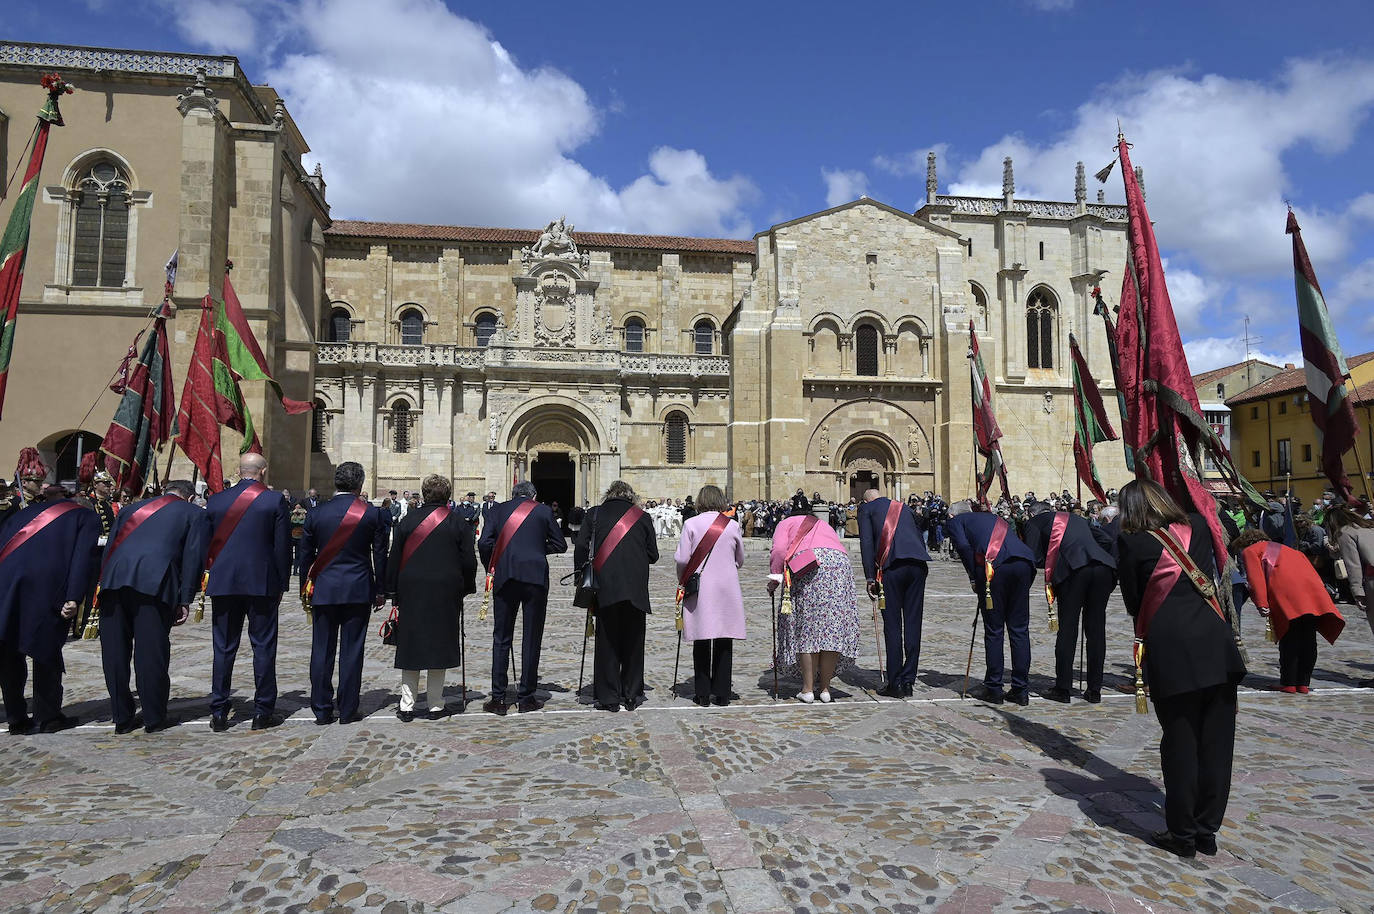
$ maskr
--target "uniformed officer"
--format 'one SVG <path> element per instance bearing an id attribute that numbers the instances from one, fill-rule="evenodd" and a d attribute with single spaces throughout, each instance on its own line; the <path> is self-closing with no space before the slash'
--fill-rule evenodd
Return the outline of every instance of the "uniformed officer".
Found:
<path id="1" fill-rule="evenodd" d="M 1006 698 L 1019 705 L 1028 705 L 1028 678 L 1030 661 L 1029 618 L 1029 590 L 1034 578 L 1034 557 L 1008 521 L 967 500 L 952 505 L 947 532 L 969 576 L 973 591 L 981 599 L 987 669 L 980 698 L 996 705 L 1004 701 L 1003 683 L 1004 669 L 1003 635 L 1004 629 L 1011 648 L 1012 672 Z M 987 580 L 986 563 L 993 566 L 992 581 Z"/>
<path id="2" fill-rule="evenodd" d="M 207 561 L 206 595 L 212 600 L 213 642 L 214 651 L 211 702 L 211 729 L 220 733 L 229 727 L 233 668 L 245 620 L 252 649 L 255 686 L 252 728 L 257 731 L 280 723 L 273 715 L 277 696 L 276 661 L 279 603 L 289 583 L 292 548 L 290 510 L 287 500 L 262 484 L 268 463 L 261 454 L 247 453 L 240 458 L 238 483 L 208 498 L 206 508 L 214 529 Z"/>
<path id="3" fill-rule="evenodd" d="M 864 492 L 864 502 L 858 509 L 861 556 L 870 597 L 876 600 L 881 586 L 884 595 L 883 622 L 887 660 L 887 682 L 876 693 L 888 697 L 908 697 L 912 695 L 920 654 L 924 596 L 930 558 L 914 515 L 900 503 L 881 496 L 875 488 Z"/>
<path id="4" fill-rule="evenodd" d="M 34 709 L 40 731 L 49 733 L 75 726 L 76 719 L 62 714 L 62 650 L 68 626 L 85 594 L 100 524 L 95 513 L 71 500 L 39 501 L 14 511 L 0 525 L 0 683 L 10 734 L 27 734 L 33 725 L 24 696 L 29 657 L 33 661 Z"/>
<path id="5" fill-rule="evenodd" d="M 89 581 L 85 599 L 79 612 L 73 620 L 72 637 L 81 637 L 93 611 L 94 595 L 98 577 L 100 559 L 117 515 L 117 505 L 113 502 L 114 478 L 108 471 L 96 468 L 93 460 L 90 467 L 91 474 L 87 484 L 87 494 L 76 499 L 84 506 L 96 512 L 100 522 L 100 532 L 94 551 L 93 559 L 89 564 Z M 86 463 L 83 457 L 83 470 Z M 92 452 L 89 457 L 97 456 Z"/>
<path id="6" fill-rule="evenodd" d="M 335 495 L 308 514 L 304 525 L 298 569 L 303 599 L 313 606 L 312 648 L 310 665 L 311 705 L 317 724 L 326 725 L 338 720 L 342 724 L 357 722 L 366 634 L 371 611 L 384 603 L 384 583 L 390 526 L 379 510 L 361 498 L 365 475 L 362 465 L 348 460 L 335 469 Z M 339 667 L 337 702 L 333 683 L 336 654 Z"/>
<path id="7" fill-rule="evenodd" d="M 492 606 L 494 611 L 492 689 L 483 711 L 505 715 L 509 660 L 517 612 L 523 612 L 521 673 L 517 694 L 519 712 L 538 711 L 544 703 L 535 697 L 549 585 L 547 555 L 565 553 L 568 545 L 551 508 L 534 500 L 537 493 L 533 482 L 523 481 L 513 487 L 511 500 L 496 505 L 489 514 L 479 542 L 479 554 L 491 580 Z M 498 542 L 502 548 L 496 556 Z"/>
<path id="8" fill-rule="evenodd" d="M 173 480 L 164 487 L 165 494 L 126 505 L 118 515 L 102 560 L 99 601 L 102 662 L 116 733 L 129 733 L 136 727 L 133 697 L 129 687 L 130 663 L 132 659 L 146 733 L 172 726 L 167 714 L 169 694 L 170 630 L 186 621 L 191 601 L 197 592 L 211 535 L 210 521 L 204 510 L 190 503 L 195 488 L 188 480 Z"/>

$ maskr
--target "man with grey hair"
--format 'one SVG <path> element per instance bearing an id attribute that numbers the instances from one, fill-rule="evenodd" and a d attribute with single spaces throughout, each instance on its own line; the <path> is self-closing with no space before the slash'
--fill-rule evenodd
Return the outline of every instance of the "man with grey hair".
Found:
<path id="1" fill-rule="evenodd" d="M 568 544 L 551 509 L 535 500 L 537 492 L 533 482 L 521 481 L 513 487 L 511 500 L 491 508 L 478 545 L 480 556 L 487 571 L 486 588 L 490 591 L 494 615 L 492 689 L 483 711 L 504 716 L 507 708 L 508 669 L 517 612 L 523 611 L 521 671 L 517 694 L 519 712 L 539 711 L 544 702 L 535 697 L 549 586 L 548 555 L 566 552 Z"/>

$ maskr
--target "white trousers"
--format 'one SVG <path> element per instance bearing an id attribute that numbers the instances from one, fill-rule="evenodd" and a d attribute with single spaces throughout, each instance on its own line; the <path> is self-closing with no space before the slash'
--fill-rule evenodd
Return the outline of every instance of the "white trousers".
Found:
<path id="1" fill-rule="evenodd" d="M 399 706 L 401 711 L 411 712 L 415 709 L 419 693 L 419 684 L 420 670 L 401 670 L 401 694 Z M 447 669 L 428 669 L 426 682 L 428 705 L 429 710 L 442 710 L 444 706 L 443 691 Z"/>

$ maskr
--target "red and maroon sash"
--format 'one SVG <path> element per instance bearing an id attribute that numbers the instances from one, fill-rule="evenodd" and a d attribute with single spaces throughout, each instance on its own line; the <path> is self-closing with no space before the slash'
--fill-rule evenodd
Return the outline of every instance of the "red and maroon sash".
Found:
<path id="1" fill-rule="evenodd" d="M 606 538 L 597 549 L 594 559 L 593 566 L 595 573 L 600 574 L 606 562 L 631 528 L 644 514 L 643 510 L 632 504 L 623 516 L 619 519 Z"/>
<path id="2" fill-rule="evenodd" d="M 1048 603 L 1053 604 L 1055 600 L 1052 581 L 1062 543 L 1068 524 L 1070 516 L 1068 512 L 1056 512 L 1053 518 L 1044 571 L 1044 583 Z"/>
<path id="3" fill-rule="evenodd" d="M 707 559 L 714 546 L 732 518 L 722 511 L 707 530 L 702 539 L 695 547 L 679 578 L 679 591 L 691 576 L 700 569 Z"/>
<path id="4" fill-rule="evenodd" d="M 490 592 L 493 585 L 494 571 L 502 555 L 515 535 L 537 506 L 537 502 L 532 499 L 527 499 L 517 506 L 512 512 L 503 525 L 493 548 L 486 576 L 485 589 Z"/>
<path id="5" fill-rule="evenodd" d="M 893 543 L 903 507 L 901 503 L 890 499 L 880 537 L 875 576 L 876 580 L 881 583 L 884 566 Z"/>
<path id="6" fill-rule="evenodd" d="M 80 508 L 80 504 L 70 501 L 63 501 L 45 508 L 8 539 L 0 553 L 0 563 L 4 562 L 9 556 L 59 517 L 73 510 Z"/>
<path id="7" fill-rule="evenodd" d="M 783 568 L 784 580 L 790 585 L 792 573 L 791 564 L 793 558 L 800 552 L 801 544 L 816 526 L 819 520 L 814 516 L 807 516 L 798 527 L 798 531 L 794 539 L 783 556 Z M 799 574 L 804 573 L 804 569 L 798 568 L 795 573 Z M 813 555 L 812 562 L 816 561 Z"/>
<path id="8" fill-rule="evenodd" d="M 307 600 L 313 595 L 314 581 L 317 577 L 339 554 L 364 517 L 368 506 L 367 502 L 360 497 L 356 497 L 349 506 L 335 531 L 317 555 L 308 572 L 304 590 Z"/>
<path id="9" fill-rule="evenodd" d="M 220 523 L 215 530 L 206 557 L 205 571 L 207 576 L 217 557 L 252 504 L 259 495 L 272 491 L 260 482 L 253 481 L 238 494 Z"/>
<path id="10" fill-rule="evenodd" d="M 1191 540 L 1192 529 L 1189 524 L 1176 523 L 1163 530 L 1150 532 L 1163 546 L 1160 558 L 1147 583 L 1136 618 L 1136 638 L 1143 642 L 1154 616 L 1180 577 L 1186 574 L 1192 584 L 1204 598 L 1222 621 L 1226 623 L 1226 617 L 1216 598 L 1214 586 L 1187 553 Z"/>
<path id="11" fill-rule="evenodd" d="M 445 505 L 439 507 L 424 518 L 411 533 L 407 538 L 401 557 L 398 573 L 402 570 L 419 547 L 439 525 L 451 515 L 451 509 Z"/>
<path id="12" fill-rule="evenodd" d="M 120 528 L 119 532 L 107 549 L 101 567 L 100 579 L 103 579 L 110 560 L 122 544 L 145 522 L 158 512 L 170 504 L 180 500 L 177 496 L 168 494 L 144 503 L 131 514 L 129 518 Z"/>
<path id="13" fill-rule="evenodd" d="M 995 561 L 1005 540 L 1009 528 L 1007 523 L 1002 517 L 997 517 L 990 535 L 987 546 L 983 554 L 979 557 L 986 565 L 991 566 Z"/>

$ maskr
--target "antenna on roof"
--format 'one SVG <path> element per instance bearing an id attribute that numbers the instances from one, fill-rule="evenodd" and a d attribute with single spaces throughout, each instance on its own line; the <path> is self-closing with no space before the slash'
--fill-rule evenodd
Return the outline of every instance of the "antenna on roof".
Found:
<path id="1" fill-rule="evenodd" d="M 1251 337 L 1249 329 L 1250 325 L 1250 317 L 1248 314 L 1244 316 L 1244 340 L 1246 353 L 1245 366 L 1247 388 L 1254 385 L 1253 376 L 1254 365 L 1251 353 L 1251 343 L 1258 345 L 1262 341 L 1262 337 Z"/>

